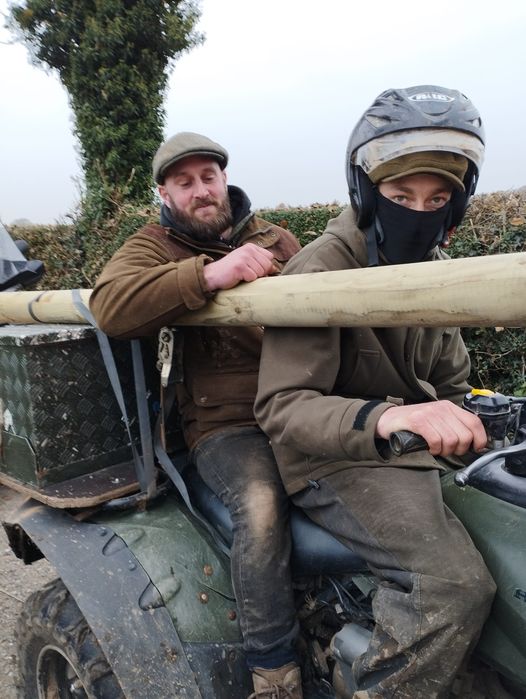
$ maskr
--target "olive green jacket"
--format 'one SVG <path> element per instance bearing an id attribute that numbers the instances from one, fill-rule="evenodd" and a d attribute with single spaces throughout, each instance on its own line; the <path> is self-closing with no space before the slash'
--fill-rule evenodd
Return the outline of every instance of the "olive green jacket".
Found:
<path id="1" fill-rule="evenodd" d="M 386 455 L 386 443 L 375 438 L 375 428 L 380 415 L 394 404 L 409 404 L 446 398 L 458 404 L 469 389 L 467 381 L 470 369 L 469 358 L 458 329 L 430 328 L 353 328 L 269 328 L 265 331 L 255 412 L 261 427 L 269 435 L 285 486 L 290 494 L 308 486 L 308 481 L 357 464 L 368 466 L 397 465 L 443 468 L 428 452 L 420 452 L 397 458 Z M 329 223 L 324 234 L 301 250 L 285 268 L 284 275 L 366 267 L 367 257 L 365 235 L 356 227 L 354 214 L 350 207 Z M 432 259 L 448 257 L 438 249 L 433 251 Z"/>
<path id="2" fill-rule="evenodd" d="M 108 263 L 97 281 L 90 300 L 90 307 L 100 328 L 110 336 L 124 338 L 156 335 L 161 327 L 175 325 L 180 314 L 202 308 L 215 294 L 207 289 L 203 273 L 203 266 L 228 254 L 233 249 L 223 242 L 200 243 L 177 231 L 157 225 L 148 225 L 129 238 Z M 178 400 L 186 442 L 191 448 L 204 436 L 226 427 L 256 423 L 253 411 L 263 330 L 259 327 L 186 327 L 182 329 L 184 381 L 178 388 Z M 278 268 L 282 267 L 301 246 L 290 232 L 251 215 L 236 232 L 236 247 L 251 242 L 272 251 Z"/>

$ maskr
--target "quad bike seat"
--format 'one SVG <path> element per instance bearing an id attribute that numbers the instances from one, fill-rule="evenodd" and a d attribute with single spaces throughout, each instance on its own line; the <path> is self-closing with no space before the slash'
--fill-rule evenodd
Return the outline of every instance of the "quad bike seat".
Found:
<path id="1" fill-rule="evenodd" d="M 291 504 L 291 529 L 293 542 L 292 559 L 292 566 L 294 577 L 314 576 L 323 574 L 336 575 L 368 570 L 364 560 L 345 546 L 328 532 L 308 518 L 300 509 Z M 232 522 L 228 510 L 210 488 L 204 483 L 194 466 L 191 465 L 184 470 L 184 476 L 193 504 L 214 527 L 228 544 L 232 544 Z"/>

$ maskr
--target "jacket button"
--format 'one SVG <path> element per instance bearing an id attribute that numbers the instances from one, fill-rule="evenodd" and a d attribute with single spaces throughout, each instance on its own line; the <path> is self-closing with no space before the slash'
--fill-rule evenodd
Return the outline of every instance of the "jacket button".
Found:
<path id="1" fill-rule="evenodd" d="M 206 403 L 207 401 L 207 396 L 201 396 L 199 400 L 200 400 L 200 403 Z"/>

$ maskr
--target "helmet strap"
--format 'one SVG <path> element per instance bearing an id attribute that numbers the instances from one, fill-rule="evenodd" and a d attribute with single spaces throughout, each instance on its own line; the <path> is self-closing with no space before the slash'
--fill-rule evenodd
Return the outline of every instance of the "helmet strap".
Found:
<path id="1" fill-rule="evenodd" d="M 372 183 L 361 167 L 352 165 L 350 170 L 349 177 L 351 185 L 349 194 L 352 206 L 356 213 L 357 219 L 357 227 L 364 231 L 374 223 L 376 205 L 376 201 L 374 191 L 374 187 Z"/>
<path id="2" fill-rule="evenodd" d="M 447 218 L 444 224 L 441 236 L 439 238 L 436 244 L 443 248 L 448 247 L 449 243 L 450 232 L 456 227 L 453 224 L 453 208 L 454 207 L 450 206 L 450 210 Z"/>
<path id="3" fill-rule="evenodd" d="M 378 266 L 379 262 L 378 251 L 378 234 L 376 216 L 374 220 L 364 231 L 366 238 L 367 251 L 368 263 L 367 267 L 373 267 Z"/>

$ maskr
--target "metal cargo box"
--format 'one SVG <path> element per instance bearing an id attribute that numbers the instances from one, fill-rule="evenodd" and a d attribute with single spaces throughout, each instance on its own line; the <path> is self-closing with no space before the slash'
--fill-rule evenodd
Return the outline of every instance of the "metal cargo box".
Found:
<path id="1" fill-rule="evenodd" d="M 43 489 L 70 479 L 77 479 L 115 464 L 128 463 L 131 457 L 128 435 L 100 353 L 94 330 L 90 326 L 72 325 L 11 326 L 0 326 L 0 418 L 1 422 L 0 477 L 37 489 Z M 114 342 L 113 346 L 126 400 L 133 406 L 134 396 L 130 346 L 128 342 Z"/>

